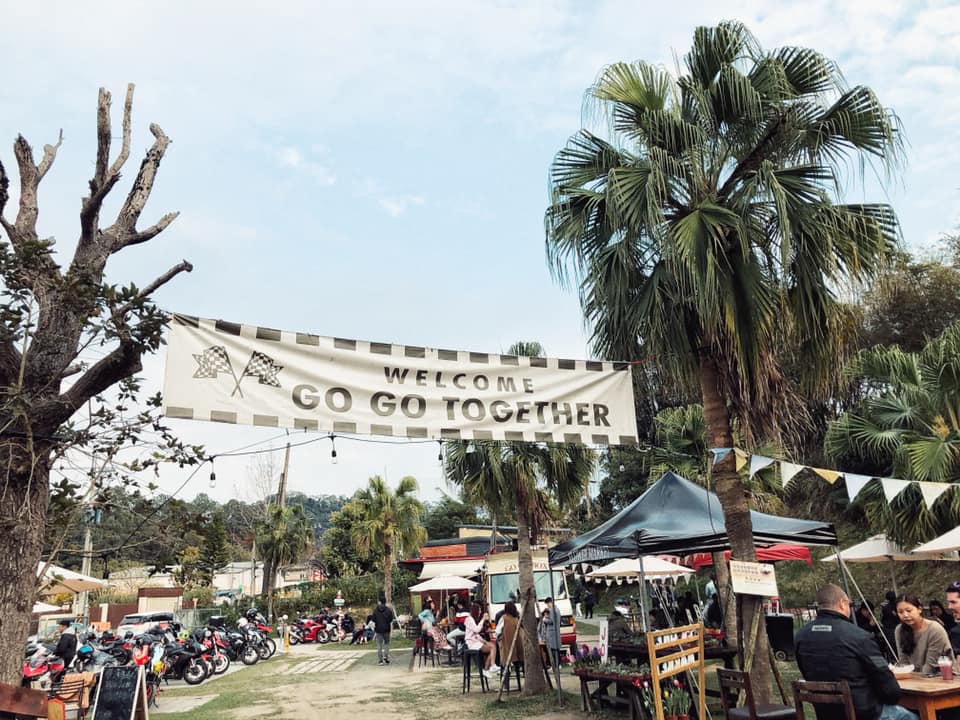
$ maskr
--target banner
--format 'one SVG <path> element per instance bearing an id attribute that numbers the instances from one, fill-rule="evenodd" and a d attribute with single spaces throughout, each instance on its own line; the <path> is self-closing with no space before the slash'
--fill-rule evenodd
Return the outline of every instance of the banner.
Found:
<path id="1" fill-rule="evenodd" d="M 438 349 L 344 339 L 175 315 L 170 322 L 163 394 L 164 413 L 169 417 L 248 425 L 431 439 L 466 439 L 625 445 L 637 444 L 631 371 L 628 363 L 539 358 Z"/>

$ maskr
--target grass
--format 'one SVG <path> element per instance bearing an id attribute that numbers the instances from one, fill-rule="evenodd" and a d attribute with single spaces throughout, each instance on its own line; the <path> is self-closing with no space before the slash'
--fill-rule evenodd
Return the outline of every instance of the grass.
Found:
<path id="1" fill-rule="evenodd" d="M 486 720 L 495 720 L 501 718 L 538 717 L 559 710 L 556 691 L 551 690 L 546 694 L 533 697 L 523 697 L 515 694 L 508 698 L 504 695 L 504 701 L 498 703 L 496 700 L 484 703 L 481 708 L 480 717 Z M 580 698 L 579 694 L 563 691 L 564 709 L 579 709 Z"/>

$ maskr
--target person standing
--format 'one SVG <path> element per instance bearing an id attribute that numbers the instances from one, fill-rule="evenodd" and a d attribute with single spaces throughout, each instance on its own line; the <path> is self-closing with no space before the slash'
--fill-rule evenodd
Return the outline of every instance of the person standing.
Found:
<path id="1" fill-rule="evenodd" d="M 561 619 L 552 597 L 548 597 L 544 601 L 546 617 L 546 644 L 550 651 L 551 658 L 551 662 L 559 664 L 560 652 L 561 645 L 560 632 Z"/>
<path id="2" fill-rule="evenodd" d="M 69 619 L 61 619 L 58 623 L 58 641 L 55 649 L 54 654 L 63 659 L 65 668 L 69 668 L 76 654 L 78 643 L 77 636 Z"/>
<path id="3" fill-rule="evenodd" d="M 382 592 L 379 596 L 379 603 L 373 612 L 374 630 L 377 645 L 378 665 L 390 664 L 389 651 L 390 636 L 393 620 L 395 619 L 395 615 L 392 609 L 386 605 L 385 595 Z"/>
<path id="4" fill-rule="evenodd" d="M 583 617 L 581 601 L 582 594 L 581 585 L 578 581 L 574 590 L 572 600 L 573 600 L 575 616 L 578 617 Z"/>
<path id="5" fill-rule="evenodd" d="M 901 693 L 899 685 L 870 634 L 852 622 L 850 600 L 844 591 L 836 585 L 827 584 L 817 592 L 818 615 L 798 631 L 795 643 L 795 654 L 801 674 L 807 681 L 829 681 L 846 680 L 849 685 L 857 720 L 917 720 L 917 715 L 897 704 Z M 843 707 L 834 705 L 821 705 L 815 707 L 818 720 L 842 720 L 845 716 Z"/>
<path id="6" fill-rule="evenodd" d="M 593 619 L 593 612 L 595 601 L 595 597 L 592 589 L 588 587 L 585 591 L 583 599 L 585 610 L 585 618 Z"/>

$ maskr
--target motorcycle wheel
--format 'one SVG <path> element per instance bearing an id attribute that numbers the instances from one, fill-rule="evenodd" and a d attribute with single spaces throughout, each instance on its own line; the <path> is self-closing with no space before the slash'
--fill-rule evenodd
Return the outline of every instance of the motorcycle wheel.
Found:
<path id="1" fill-rule="evenodd" d="M 272 657 L 276 652 L 277 648 L 277 644 L 274 640 L 270 638 L 266 638 L 264 642 L 269 649 L 269 656 L 267 657 Z"/>
<path id="2" fill-rule="evenodd" d="M 259 661 L 260 657 L 259 653 L 255 647 L 251 645 L 249 645 L 244 648 L 241 660 L 245 665 L 254 665 Z"/>
<path id="3" fill-rule="evenodd" d="M 218 675 L 223 674 L 230 667 L 231 661 L 227 655 L 223 653 L 219 653 L 214 658 L 214 665 L 213 672 Z"/>
<path id="4" fill-rule="evenodd" d="M 271 652 L 269 646 L 266 645 L 266 643 L 262 643 L 256 647 L 260 658 L 260 659 L 264 660 L 269 659 L 272 653 Z"/>
<path id="5" fill-rule="evenodd" d="M 299 644 L 301 640 L 299 634 L 295 633 L 290 633 L 289 640 L 290 644 L 293 645 Z"/>
<path id="6" fill-rule="evenodd" d="M 183 674 L 183 678 L 186 683 L 190 685 L 199 685 L 207 676 L 207 670 L 204 663 L 196 659 L 192 659 L 188 664 L 184 670 Z"/>
<path id="7" fill-rule="evenodd" d="M 319 630 L 316 634 L 316 642 L 322 644 L 326 644 L 330 638 L 325 630 Z"/>

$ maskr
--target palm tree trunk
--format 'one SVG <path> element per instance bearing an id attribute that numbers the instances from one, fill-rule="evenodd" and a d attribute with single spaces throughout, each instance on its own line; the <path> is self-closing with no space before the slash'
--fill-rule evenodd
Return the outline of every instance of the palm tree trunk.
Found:
<path id="1" fill-rule="evenodd" d="M 391 544 L 385 544 L 384 549 L 384 595 L 386 599 L 386 604 L 392 607 L 392 573 L 393 549 Z"/>
<path id="2" fill-rule="evenodd" d="M 731 452 L 713 467 L 714 487 L 722 508 L 733 559 L 756 562 L 756 551 L 753 541 L 752 524 L 746 492 L 737 471 L 735 453 Z M 761 612 L 761 598 L 754 596 L 743 596 L 738 600 L 742 605 L 742 631 L 744 635 L 744 656 L 753 658 L 750 675 L 757 702 L 771 703 L 773 695 L 773 682 L 766 631 L 761 618 L 757 625 L 757 631 L 751 647 L 749 633 L 755 616 Z M 705 419 L 711 448 L 733 448 L 733 439 L 730 415 L 721 392 L 717 364 L 705 352 L 700 356 L 700 379 Z M 728 607 L 728 613 L 735 609 Z"/>
<path id="3" fill-rule="evenodd" d="M 547 692 L 545 676 L 540 670 L 542 664 L 537 636 L 537 610 L 529 522 L 522 507 L 518 508 L 517 523 L 519 584 L 521 607 L 521 622 L 523 629 L 523 652 L 525 672 L 523 696 L 541 695 Z"/>

